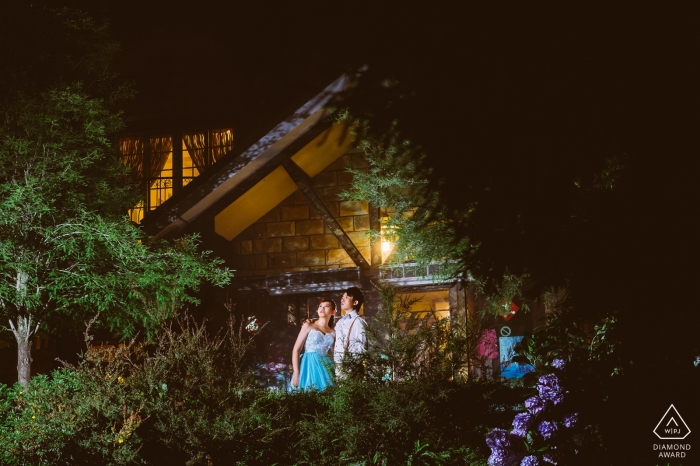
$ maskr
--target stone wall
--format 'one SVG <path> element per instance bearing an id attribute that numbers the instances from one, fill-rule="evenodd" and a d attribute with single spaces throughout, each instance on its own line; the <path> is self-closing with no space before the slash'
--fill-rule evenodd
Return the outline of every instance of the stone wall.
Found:
<path id="1" fill-rule="evenodd" d="M 263 216 L 254 224 L 224 246 L 228 249 L 224 255 L 228 257 L 237 277 L 352 267 L 356 266 L 314 209 L 310 205 L 302 192 L 298 190 Z M 369 206 L 364 202 L 343 201 L 338 195 L 352 184 L 352 174 L 347 172 L 346 168 L 366 169 L 367 163 L 363 153 L 350 150 L 312 179 L 312 187 L 367 261 L 371 262 L 370 244 L 367 233 L 370 228 Z"/>

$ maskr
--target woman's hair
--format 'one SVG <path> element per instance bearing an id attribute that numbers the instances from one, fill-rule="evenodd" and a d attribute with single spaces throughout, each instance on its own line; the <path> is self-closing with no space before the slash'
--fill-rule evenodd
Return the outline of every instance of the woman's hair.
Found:
<path id="1" fill-rule="evenodd" d="M 327 302 L 331 304 L 333 310 L 337 310 L 337 307 L 335 303 L 332 299 L 324 297 L 321 297 L 319 301 L 319 305 L 322 303 Z M 335 318 L 332 314 L 329 319 L 328 324 L 329 328 L 334 328 L 334 322 Z"/>
<path id="2" fill-rule="evenodd" d="M 327 302 L 331 304 L 333 310 L 337 310 L 337 308 L 336 304 L 332 299 L 324 297 L 320 297 L 322 298 L 319 298 L 319 305 L 322 303 Z"/>

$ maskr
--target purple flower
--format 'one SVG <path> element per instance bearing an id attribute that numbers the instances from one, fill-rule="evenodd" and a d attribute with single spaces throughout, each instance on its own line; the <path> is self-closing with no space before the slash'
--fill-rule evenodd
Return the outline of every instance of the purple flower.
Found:
<path id="1" fill-rule="evenodd" d="M 486 440 L 486 444 L 492 449 L 504 449 L 512 446 L 511 437 L 509 433 L 505 429 L 495 428 L 487 435 Z"/>
<path id="2" fill-rule="evenodd" d="M 547 374 L 540 377 L 537 386 L 540 398 L 544 400 L 551 401 L 555 404 L 557 404 L 563 400 L 563 391 L 559 384 L 559 378 L 554 374 Z"/>
<path id="3" fill-rule="evenodd" d="M 563 370 L 566 366 L 566 361 L 562 359 L 556 358 L 558 359 L 554 359 L 551 364 L 554 368 L 561 370 Z"/>
<path id="4" fill-rule="evenodd" d="M 534 419 L 532 415 L 528 413 L 520 413 L 515 416 L 513 423 L 513 431 L 510 433 L 519 437 L 525 437 L 527 430 L 529 430 L 533 423 Z"/>
<path id="5" fill-rule="evenodd" d="M 488 459 L 488 466 L 516 466 L 518 458 L 512 451 L 506 449 L 498 448 L 492 448 L 492 452 Z"/>
<path id="6" fill-rule="evenodd" d="M 566 428 L 571 428 L 575 426 L 578 421 L 578 413 L 574 413 L 564 418 L 563 423 Z"/>
<path id="7" fill-rule="evenodd" d="M 531 455 L 524 457 L 521 461 L 520 466 L 540 466 L 540 464 L 539 459 L 535 456 Z"/>
<path id="8" fill-rule="evenodd" d="M 525 405 L 527 409 L 531 414 L 535 415 L 539 413 L 545 409 L 546 405 L 545 400 L 539 397 L 535 396 L 536 397 L 531 397 L 525 400 Z"/>
<path id="9" fill-rule="evenodd" d="M 556 422 L 552 421 L 542 421 L 538 428 L 539 433 L 546 439 L 550 438 L 558 431 L 558 426 Z"/>
<path id="10" fill-rule="evenodd" d="M 564 398 L 563 393 L 561 389 L 544 386 L 538 386 L 539 395 L 543 400 L 550 401 L 555 405 L 561 402 Z"/>
<path id="11" fill-rule="evenodd" d="M 553 465 L 557 465 L 556 457 L 557 459 L 557 457 L 555 453 L 545 453 L 543 456 L 543 461 L 544 461 Z"/>
<path id="12" fill-rule="evenodd" d="M 554 388 L 559 388 L 559 380 L 556 374 L 551 373 L 547 374 L 541 376 L 538 380 L 538 386 L 546 386 Z"/>

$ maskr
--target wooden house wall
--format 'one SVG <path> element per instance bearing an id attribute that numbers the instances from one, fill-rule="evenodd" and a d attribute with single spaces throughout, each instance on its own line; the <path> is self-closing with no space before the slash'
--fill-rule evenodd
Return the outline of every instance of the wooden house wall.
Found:
<path id="1" fill-rule="evenodd" d="M 299 272 L 352 267 L 356 266 L 301 191 L 297 191 L 264 215 L 255 223 L 229 242 L 219 245 L 217 252 L 228 259 L 237 277 L 269 275 L 287 272 Z M 366 260 L 371 264 L 371 251 L 367 234 L 370 227 L 370 213 L 366 202 L 343 201 L 339 194 L 350 187 L 353 178 L 346 168 L 365 170 L 367 163 L 363 152 L 350 151 L 340 157 L 312 179 L 312 187 Z"/>

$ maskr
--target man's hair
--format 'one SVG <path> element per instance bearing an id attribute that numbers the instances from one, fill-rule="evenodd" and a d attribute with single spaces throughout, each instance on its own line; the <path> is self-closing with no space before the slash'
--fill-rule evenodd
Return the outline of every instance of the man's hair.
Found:
<path id="1" fill-rule="evenodd" d="M 357 306 L 353 305 L 353 309 L 359 312 L 360 309 L 364 301 L 364 298 L 361 290 L 357 287 L 351 287 L 346 290 L 346 294 L 351 297 L 353 302 L 358 301 Z"/>

